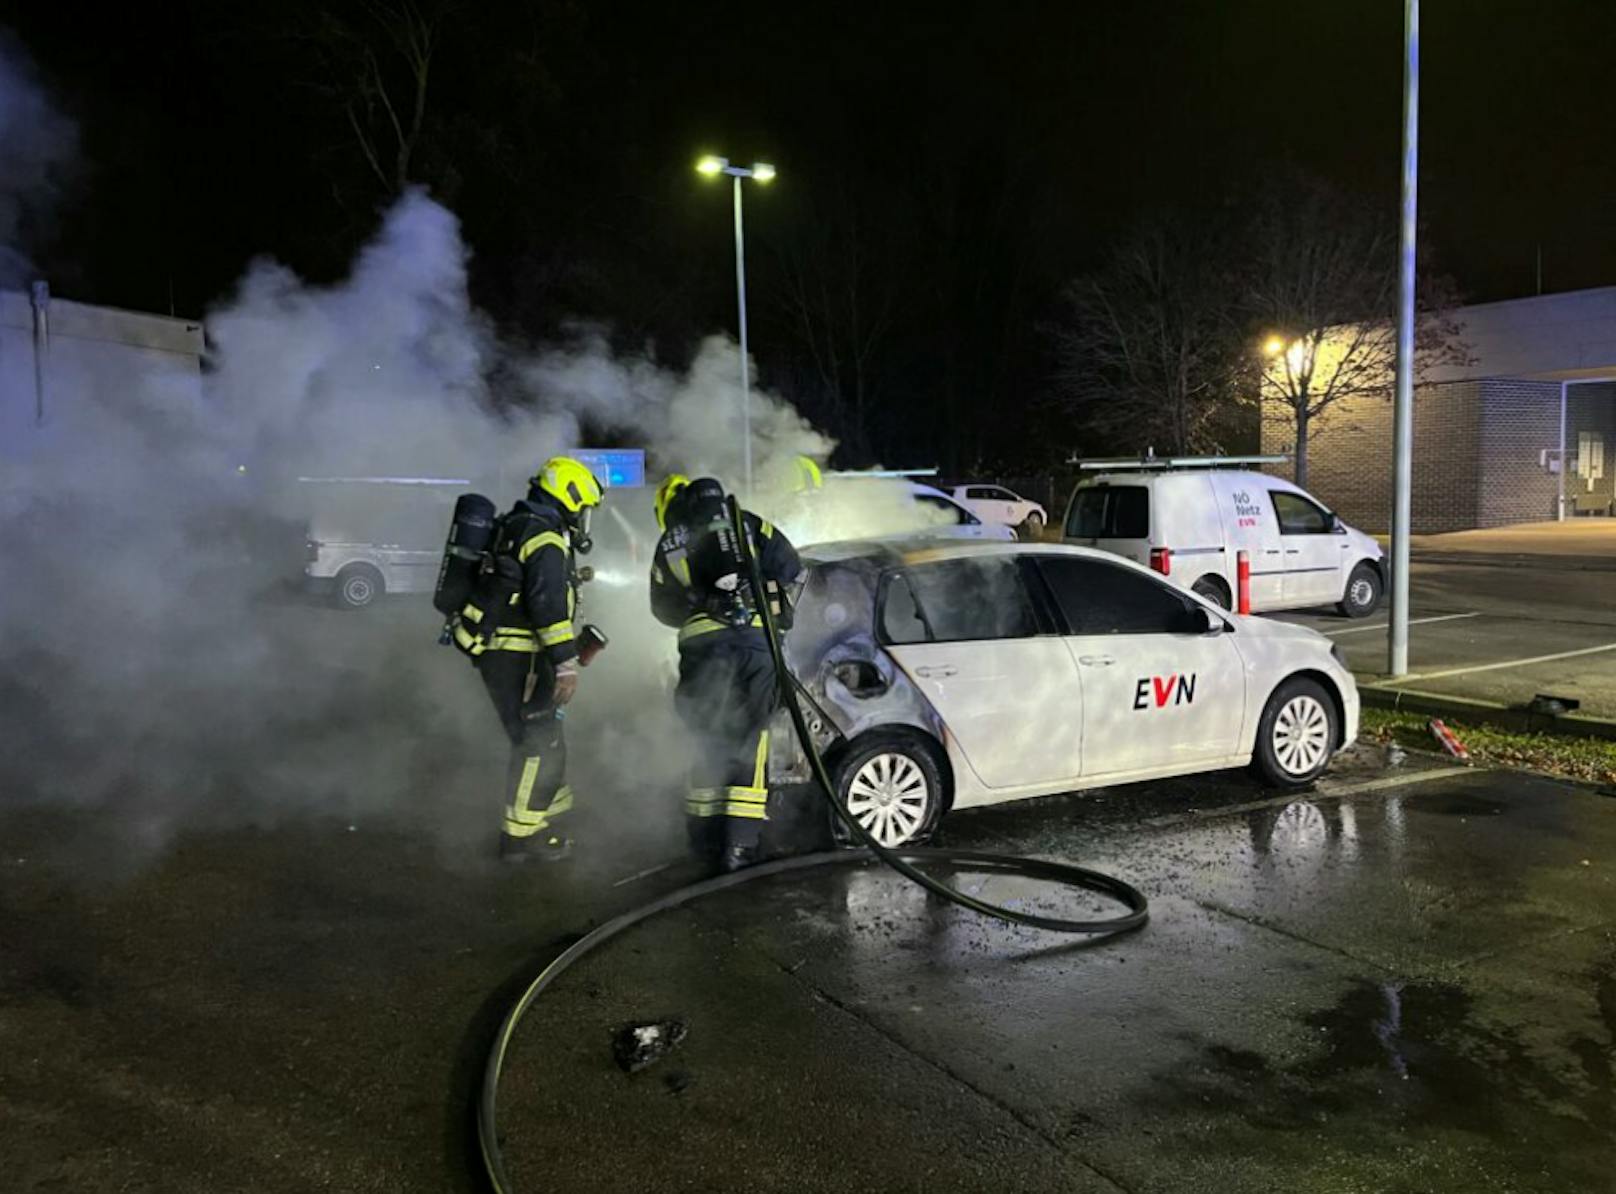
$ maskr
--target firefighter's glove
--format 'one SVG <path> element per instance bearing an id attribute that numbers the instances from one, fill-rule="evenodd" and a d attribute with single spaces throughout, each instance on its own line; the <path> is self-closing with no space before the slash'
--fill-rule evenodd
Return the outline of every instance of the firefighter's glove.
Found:
<path id="1" fill-rule="evenodd" d="M 567 705 L 576 694 L 578 683 L 578 670 L 569 663 L 556 668 L 554 688 L 553 704 L 558 707 Z"/>

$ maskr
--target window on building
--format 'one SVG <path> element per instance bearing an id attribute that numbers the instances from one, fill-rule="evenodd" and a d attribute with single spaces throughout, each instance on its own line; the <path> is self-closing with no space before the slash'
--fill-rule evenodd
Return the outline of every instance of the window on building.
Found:
<path id="1" fill-rule="evenodd" d="M 1580 431 L 1578 435 L 1578 444 L 1576 465 L 1578 477 L 1591 482 L 1604 478 L 1604 441 L 1601 433 L 1592 431 Z"/>

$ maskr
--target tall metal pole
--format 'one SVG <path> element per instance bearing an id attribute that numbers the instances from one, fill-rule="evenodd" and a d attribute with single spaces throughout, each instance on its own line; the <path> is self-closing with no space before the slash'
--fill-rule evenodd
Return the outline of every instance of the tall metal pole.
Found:
<path id="1" fill-rule="evenodd" d="M 1405 75 L 1398 329 L 1394 413 L 1394 503 L 1392 527 L 1392 573 L 1388 671 L 1395 677 L 1408 674 L 1409 587 L 1413 442 L 1413 384 L 1415 313 L 1415 279 L 1417 216 L 1419 29 L 1419 0 L 1405 0 Z"/>
<path id="2" fill-rule="evenodd" d="M 733 178 L 735 244 L 739 318 L 742 417 L 744 464 L 744 494 L 750 495 L 752 491 L 752 451 L 750 430 L 749 361 L 742 205 L 742 178 L 738 173 Z"/>

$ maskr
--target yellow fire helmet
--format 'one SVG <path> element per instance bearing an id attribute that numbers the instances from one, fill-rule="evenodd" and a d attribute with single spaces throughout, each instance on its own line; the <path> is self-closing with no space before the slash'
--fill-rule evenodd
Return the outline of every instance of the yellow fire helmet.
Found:
<path id="1" fill-rule="evenodd" d="M 799 454 L 795 459 L 796 477 L 795 491 L 800 493 L 817 491 L 823 488 L 823 476 L 819 465 L 808 456 Z"/>
<path id="2" fill-rule="evenodd" d="M 655 516 L 660 529 L 666 530 L 666 517 L 668 508 L 678 493 L 689 485 L 690 479 L 685 475 L 676 473 L 668 476 L 659 486 L 655 495 Z"/>
<path id="3" fill-rule="evenodd" d="M 531 480 L 536 487 L 556 500 L 569 514 L 578 515 L 587 509 L 599 505 L 602 499 L 602 488 L 588 467 L 578 460 L 563 456 L 550 458 Z"/>

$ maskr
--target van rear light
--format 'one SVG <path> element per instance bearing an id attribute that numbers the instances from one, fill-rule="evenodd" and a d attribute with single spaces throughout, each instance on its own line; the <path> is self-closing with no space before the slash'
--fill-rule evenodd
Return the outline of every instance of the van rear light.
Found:
<path id="1" fill-rule="evenodd" d="M 318 560 L 320 548 L 323 546 L 320 542 L 311 539 L 306 541 L 306 562 L 312 563 Z"/>
<path id="2" fill-rule="evenodd" d="M 1164 576 L 1169 576 L 1171 571 L 1171 549 L 1164 547 L 1159 548 L 1151 548 L 1149 556 L 1149 567 Z"/>

